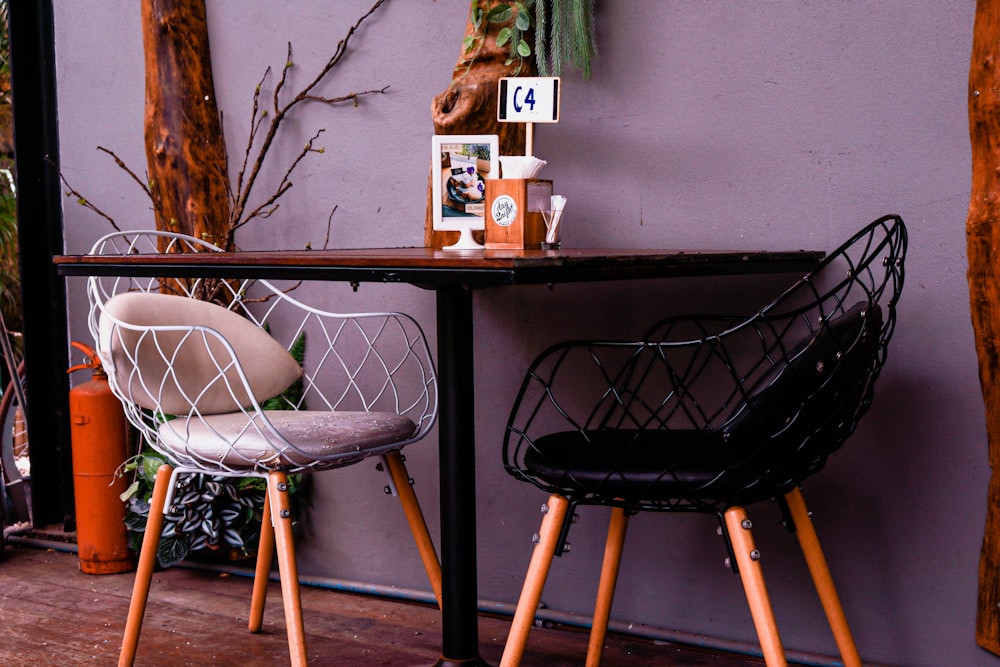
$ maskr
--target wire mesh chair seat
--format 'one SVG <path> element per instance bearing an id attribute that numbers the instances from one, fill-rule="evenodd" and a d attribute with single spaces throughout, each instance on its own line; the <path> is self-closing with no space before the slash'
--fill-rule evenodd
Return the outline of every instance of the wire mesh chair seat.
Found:
<path id="1" fill-rule="evenodd" d="M 128 421 L 141 433 L 144 441 L 170 461 L 157 475 L 120 664 L 131 664 L 135 653 L 164 514 L 170 512 L 179 474 L 192 473 L 226 477 L 260 477 L 268 480 L 250 621 L 251 632 L 260 630 L 267 579 L 276 540 L 292 664 L 307 663 L 292 539 L 288 475 L 343 467 L 377 456 L 390 477 L 387 488 L 400 497 L 431 585 L 440 601 L 440 565 L 399 450 L 423 438 L 433 426 L 438 406 L 436 375 L 424 335 L 417 321 L 399 312 L 334 313 L 313 306 L 295 297 L 297 286 L 245 280 L 101 277 L 89 278 L 90 329 L 113 392 L 122 402 Z M 96 242 L 91 254 L 136 254 L 166 252 L 218 252 L 216 246 L 180 234 L 147 231 L 113 233 Z"/>
<path id="2" fill-rule="evenodd" d="M 514 621 L 503 665 L 518 665 L 553 554 L 561 552 L 575 506 L 594 504 L 614 507 L 587 664 L 598 664 L 611 604 L 627 516 L 640 511 L 689 511 L 709 513 L 718 518 L 734 569 L 742 576 L 768 666 L 785 663 L 757 561 L 744 506 L 775 497 L 800 539 L 813 532 L 797 485 L 818 471 L 851 434 L 871 404 L 875 381 L 884 365 L 903 280 L 907 234 L 899 216 L 886 216 L 869 224 L 824 259 L 819 266 L 751 316 L 692 316 L 664 318 L 635 341 L 566 341 L 547 349 L 530 365 L 512 409 L 503 444 L 503 464 L 510 474 L 551 494 L 543 527 Z M 860 664 L 834 590 L 820 592 L 846 664 Z M 804 549 L 809 567 L 826 568 L 818 542 Z"/>

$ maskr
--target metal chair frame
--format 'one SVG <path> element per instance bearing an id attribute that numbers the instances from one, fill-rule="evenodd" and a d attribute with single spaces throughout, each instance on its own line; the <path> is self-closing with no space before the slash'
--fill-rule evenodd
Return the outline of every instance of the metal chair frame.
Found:
<path id="1" fill-rule="evenodd" d="M 266 478 L 267 486 L 249 625 L 251 632 L 260 631 L 269 572 L 276 547 L 292 664 L 305 665 L 307 659 L 292 535 L 288 475 L 344 467 L 375 456 L 390 480 L 385 490 L 400 498 L 436 597 L 441 600 L 441 578 L 439 561 L 399 450 L 425 437 L 435 422 L 438 406 L 437 382 L 432 358 L 420 325 L 409 316 L 399 312 L 335 313 L 308 304 L 294 297 L 297 284 L 278 284 L 264 280 L 243 280 L 113 277 L 91 276 L 87 285 L 91 304 L 89 326 L 114 393 L 122 402 L 126 416 L 148 444 L 171 461 L 157 473 L 119 665 L 131 665 L 134 659 L 165 513 L 171 512 L 173 491 L 181 474 Z M 210 326 L 199 323 L 142 325 L 115 318 L 107 305 L 115 296 L 130 292 L 167 294 L 210 301 L 245 317 L 289 349 L 306 342 L 300 382 L 267 403 L 254 396 L 247 360 L 241 361 L 236 346 Z M 412 422 L 412 433 L 373 444 L 348 433 L 346 446 L 322 450 L 289 436 L 274 420 L 290 411 L 305 411 L 294 416 L 334 419 L 351 414 L 402 416 Z M 189 396 L 174 363 L 190 347 L 208 351 L 217 374 L 209 384 L 221 386 L 241 407 L 231 412 L 244 424 L 236 435 L 222 427 L 198 405 L 208 388 L 199 385 Z M 111 233 L 94 243 L 92 255 L 175 252 L 218 252 L 220 248 L 192 237 L 169 232 L 139 231 Z M 187 402 L 182 410 L 149 406 L 150 399 L 159 401 L 169 387 L 179 388 Z M 140 344 L 153 351 L 168 370 L 160 373 L 142 369 Z M 269 450 L 250 452 L 238 446 L 246 435 L 268 443 Z M 196 445 L 207 438 L 222 442 L 222 454 L 207 455 Z M 131 350 L 127 341 L 139 340 Z"/>
<path id="2" fill-rule="evenodd" d="M 871 404 L 875 382 L 885 362 L 903 281 L 907 236 L 903 220 L 892 214 L 870 223 L 824 259 L 821 264 L 753 315 L 669 317 L 655 324 L 637 341 L 567 341 L 548 348 L 530 365 L 514 403 L 503 442 L 503 464 L 509 474 L 550 494 L 502 664 L 519 664 L 553 556 L 561 554 L 575 509 L 583 505 L 605 505 L 613 508 L 586 664 L 599 665 L 629 515 L 642 511 L 703 512 L 717 517 L 732 567 L 741 577 L 768 666 L 786 664 L 745 506 L 768 498 L 778 498 L 789 529 L 797 534 L 846 665 L 861 663 L 799 488 L 800 481 L 819 471 L 855 428 Z"/>

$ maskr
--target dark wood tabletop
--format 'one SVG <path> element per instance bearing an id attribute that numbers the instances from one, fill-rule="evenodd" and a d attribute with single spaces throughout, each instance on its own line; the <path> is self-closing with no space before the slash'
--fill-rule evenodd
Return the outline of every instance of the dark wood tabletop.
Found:
<path id="1" fill-rule="evenodd" d="M 801 250 L 781 251 L 721 251 L 637 249 L 495 250 L 456 251 L 425 248 L 366 248 L 362 249 L 246 251 L 217 253 L 146 254 L 119 256 L 67 255 L 56 256 L 53 260 L 60 275 L 119 275 L 158 276 L 166 271 L 172 276 L 196 276 L 306 279 L 405 283 L 434 285 L 459 283 L 477 287 L 496 285 L 531 284 L 756 273 L 807 272 L 824 256 L 822 252 Z"/>

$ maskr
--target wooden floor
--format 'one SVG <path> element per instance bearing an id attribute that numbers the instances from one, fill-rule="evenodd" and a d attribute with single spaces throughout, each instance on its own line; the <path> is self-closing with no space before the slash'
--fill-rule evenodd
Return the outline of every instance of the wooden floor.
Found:
<path id="1" fill-rule="evenodd" d="M 133 580 L 132 574 L 93 576 L 79 572 L 76 554 L 9 544 L 0 566 L 0 663 L 6 666 L 81 665 L 115 665 Z M 287 665 L 288 655 L 278 584 L 270 588 L 263 633 L 251 634 L 245 629 L 251 583 L 248 578 L 174 567 L 155 575 L 135 664 L 190 667 L 213 665 Z M 311 665 L 408 667 L 434 664 L 440 654 L 440 614 L 434 607 L 304 586 L 302 596 Z M 607 667 L 744 667 L 764 664 L 760 659 L 620 636 L 609 638 L 603 664 Z M 577 629 L 534 628 L 523 665 L 557 667 L 582 665 L 588 637 Z M 510 619 L 482 617 L 479 625 L 482 658 L 497 665 Z"/>

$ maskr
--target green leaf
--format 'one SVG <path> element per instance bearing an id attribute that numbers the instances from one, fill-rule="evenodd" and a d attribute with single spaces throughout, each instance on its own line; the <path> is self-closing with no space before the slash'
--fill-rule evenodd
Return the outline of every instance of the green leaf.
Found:
<path id="1" fill-rule="evenodd" d="M 160 466 L 164 465 L 166 462 L 164 458 L 158 454 L 148 453 L 143 457 L 141 474 L 146 480 L 154 480 Z"/>
<path id="2" fill-rule="evenodd" d="M 513 15 L 513 10 L 511 6 L 507 4 L 500 4 L 490 10 L 490 11 L 487 15 L 487 21 L 494 23 L 503 23 L 509 21 Z"/>
<path id="3" fill-rule="evenodd" d="M 508 27 L 504 27 L 497 33 L 496 42 L 497 46 L 503 46 L 508 43 L 511 39 L 513 35 L 513 30 Z"/>
<path id="4" fill-rule="evenodd" d="M 531 55 L 531 48 L 525 39 L 521 39 L 517 45 L 517 54 L 522 57 L 527 57 Z"/>
<path id="5" fill-rule="evenodd" d="M 125 518 L 124 522 L 128 530 L 133 532 L 144 533 L 147 521 L 147 516 L 136 514 L 128 514 Z"/>
<path id="6" fill-rule="evenodd" d="M 176 537 L 163 538 L 160 543 L 157 553 L 159 561 L 162 567 L 168 567 L 177 563 L 184 559 L 189 554 L 188 542 L 188 538 L 184 536 L 174 536 Z"/>
<path id="7" fill-rule="evenodd" d="M 516 17 L 515 25 L 519 30 L 524 31 L 529 30 L 531 22 L 529 12 L 521 6 Z"/>
<path id="8" fill-rule="evenodd" d="M 120 494 L 120 498 L 123 502 L 134 496 L 138 492 L 139 488 L 139 481 L 135 479 L 125 491 Z"/>

